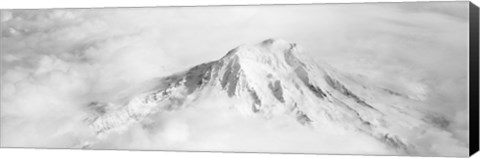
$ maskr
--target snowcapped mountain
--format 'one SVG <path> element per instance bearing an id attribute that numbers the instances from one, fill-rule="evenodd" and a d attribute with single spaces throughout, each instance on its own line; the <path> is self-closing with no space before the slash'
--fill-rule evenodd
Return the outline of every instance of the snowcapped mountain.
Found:
<path id="1" fill-rule="evenodd" d="M 294 118 L 298 123 L 315 131 L 319 131 L 331 127 L 337 127 L 346 131 L 361 133 L 375 139 L 398 152 L 415 155 L 430 154 L 427 149 L 423 149 L 422 140 L 412 139 L 433 131 L 441 133 L 448 133 L 442 129 L 450 123 L 440 115 L 431 112 L 424 107 L 422 101 L 380 86 L 363 83 L 355 78 L 342 73 L 326 64 L 314 60 L 308 57 L 300 46 L 278 39 L 268 39 L 258 44 L 240 46 L 230 51 L 221 59 L 196 66 L 186 71 L 171 75 L 160 79 L 155 89 L 135 96 L 123 106 L 115 106 L 111 104 L 94 102 L 89 105 L 94 111 L 87 121 L 100 139 L 114 132 L 120 132 L 131 125 L 142 121 L 163 111 L 179 110 L 196 106 L 196 102 L 222 97 L 235 103 L 234 108 L 244 116 L 258 116 L 267 119 L 281 115 Z M 88 143 L 83 147 L 89 147 Z"/>

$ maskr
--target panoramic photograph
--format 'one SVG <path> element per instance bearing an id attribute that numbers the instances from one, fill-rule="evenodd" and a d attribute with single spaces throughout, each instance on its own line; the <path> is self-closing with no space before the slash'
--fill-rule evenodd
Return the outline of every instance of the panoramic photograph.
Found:
<path id="1" fill-rule="evenodd" d="M 469 30 L 468 1 L 454 2 L 414 2 L 392 3 L 207 6 L 122 8 L 44 9 L 22 9 L 0 10 L 0 72 L 1 76 L 0 121 L 0 148 L 32 148 L 187 151 L 324 154 L 427 156 L 468 156 L 469 149 L 468 100 L 468 54 Z"/>

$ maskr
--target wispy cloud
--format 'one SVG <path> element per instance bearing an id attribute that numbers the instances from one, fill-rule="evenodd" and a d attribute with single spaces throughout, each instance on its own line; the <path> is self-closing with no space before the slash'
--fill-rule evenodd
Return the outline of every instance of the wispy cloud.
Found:
<path id="1" fill-rule="evenodd" d="M 465 9 L 469 5 L 465 2 L 434 2 L 436 3 L 349 4 L 278 6 L 194 7 L 168 8 L 37 10 L 1 10 L 1 42 L 1 122 L 2 146 L 30 146 L 63 147 L 73 145 L 79 142 L 78 138 L 92 137 L 90 130 L 78 131 L 78 126 L 86 126 L 81 123 L 87 112 L 85 105 L 92 101 L 118 102 L 121 97 L 119 92 L 153 78 L 170 74 L 204 62 L 218 59 L 235 46 L 245 43 L 254 43 L 272 37 L 279 37 L 303 46 L 312 57 L 325 61 L 343 71 L 366 77 L 371 81 L 401 92 L 426 97 L 431 108 L 443 114 L 452 122 L 449 128 L 454 137 L 466 142 L 467 118 L 467 54 L 468 26 Z M 173 123 L 167 123 L 160 137 L 168 137 L 171 142 L 182 141 L 191 133 L 191 124 L 184 125 L 178 121 Z M 130 131 L 133 136 L 145 138 L 156 137 L 139 128 L 135 128 Z M 202 137 L 198 134 L 193 134 L 196 140 Z M 272 132 L 265 129 L 265 133 Z"/>

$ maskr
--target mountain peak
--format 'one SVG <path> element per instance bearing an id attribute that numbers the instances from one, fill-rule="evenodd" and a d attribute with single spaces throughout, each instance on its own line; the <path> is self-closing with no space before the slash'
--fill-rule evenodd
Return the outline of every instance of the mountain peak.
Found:
<path id="1" fill-rule="evenodd" d="M 270 38 L 256 44 L 246 45 L 242 45 L 235 48 L 229 51 L 222 59 L 226 60 L 233 59 L 245 59 L 261 61 L 272 60 L 278 60 L 282 61 L 289 60 L 288 58 L 295 57 L 297 53 L 302 51 L 296 43 L 291 43 L 285 40 L 276 38 Z"/>
<path id="2" fill-rule="evenodd" d="M 276 38 L 269 38 L 271 39 L 267 39 L 261 42 L 260 45 L 266 48 L 274 49 L 278 49 L 280 50 L 285 49 L 289 49 L 293 43 L 291 43 L 285 40 Z"/>
<path id="3" fill-rule="evenodd" d="M 136 96 L 119 109 L 111 109 L 109 104 L 93 103 L 89 106 L 95 111 L 91 119 L 86 119 L 99 136 L 113 130 L 121 130 L 133 123 L 149 120 L 156 115 L 162 115 L 161 111 L 168 111 L 181 110 L 185 107 L 206 105 L 195 103 L 216 100 L 210 103 L 216 104 L 217 98 L 221 105 L 230 105 L 243 114 L 257 114 L 267 119 L 276 116 L 287 116 L 292 118 L 302 125 L 321 130 L 336 126 L 352 131 L 360 132 L 402 152 L 416 152 L 416 142 L 408 142 L 404 140 L 410 137 L 409 133 L 405 134 L 397 129 L 410 129 L 419 127 L 438 128 L 435 126 L 431 126 L 421 111 L 409 106 L 400 104 L 384 104 L 384 100 L 394 99 L 395 101 L 401 99 L 399 95 L 392 95 L 373 85 L 365 84 L 352 77 L 347 77 L 331 68 L 326 64 L 320 64 L 303 53 L 302 49 L 294 43 L 290 43 L 284 40 L 271 38 L 252 45 L 242 45 L 230 51 L 222 59 L 198 65 L 184 72 L 162 78 L 158 89 Z M 413 124 L 402 123 L 406 121 L 413 121 Z"/>

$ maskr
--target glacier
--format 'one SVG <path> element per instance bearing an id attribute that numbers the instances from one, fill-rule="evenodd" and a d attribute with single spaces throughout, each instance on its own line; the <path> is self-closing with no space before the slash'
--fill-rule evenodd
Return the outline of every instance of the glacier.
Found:
<path id="1" fill-rule="evenodd" d="M 169 111 L 180 111 L 203 105 L 199 104 L 221 98 L 225 103 L 218 103 L 226 108 L 230 108 L 243 117 L 258 117 L 265 120 L 286 117 L 295 120 L 298 125 L 314 132 L 330 131 L 336 133 L 357 133 L 373 139 L 399 155 L 434 155 L 447 154 L 434 150 L 433 144 L 427 144 L 420 138 L 434 136 L 451 135 L 445 128 L 449 123 L 441 114 L 430 111 L 421 98 L 400 93 L 382 86 L 364 82 L 347 75 L 336 69 L 325 62 L 312 59 L 305 54 L 305 49 L 295 43 L 291 43 L 281 39 L 268 39 L 256 44 L 245 44 L 231 50 L 224 56 L 218 60 L 201 64 L 182 72 L 177 73 L 155 80 L 156 84 L 155 88 L 135 95 L 123 105 L 115 105 L 111 103 L 92 102 L 88 106 L 92 111 L 85 120 L 96 134 L 97 138 L 82 142 L 79 146 L 83 148 L 95 148 L 95 144 L 101 142 L 112 134 L 124 132 L 133 126 L 154 120 Z M 447 140 L 457 145 L 456 140 Z M 456 153 L 446 153 L 455 155 Z"/>

